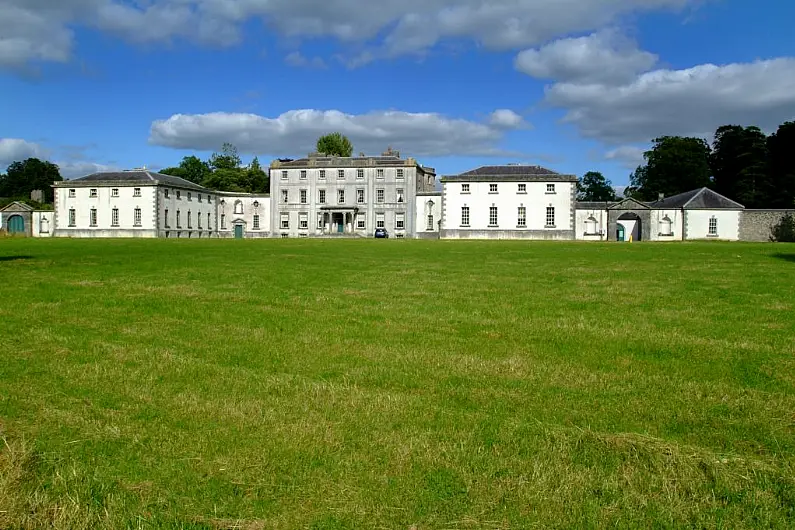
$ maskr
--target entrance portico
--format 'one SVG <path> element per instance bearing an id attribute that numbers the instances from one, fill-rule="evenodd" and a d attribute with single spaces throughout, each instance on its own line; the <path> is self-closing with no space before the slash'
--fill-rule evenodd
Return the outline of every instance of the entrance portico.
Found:
<path id="1" fill-rule="evenodd" d="M 321 208 L 320 216 L 321 216 L 320 230 L 324 235 L 347 234 L 353 234 L 354 232 L 356 215 L 359 208 L 351 207 L 338 207 L 327 207 Z"/>

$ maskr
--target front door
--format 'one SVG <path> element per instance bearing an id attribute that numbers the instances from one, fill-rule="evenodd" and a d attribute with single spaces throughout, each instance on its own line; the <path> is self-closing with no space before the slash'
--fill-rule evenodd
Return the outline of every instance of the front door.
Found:
<path id="1" fill-rule="evenodd" d="M 338 233 L 343 233 L 344 231 L 344 222 L 341 218 L 340 221 L 337 226 L 337 229 Z"/>
<path id="2" fill-rule="evenodd" d="M 617 228 L 617 241 L 621 242 L 625 241 L 625 229 L 623 225 L 618 223 Z"/>
<path id="3" fill-rule="evenodd" d="M 22 234 L 25 232 L 24 221 L 21 215 L 12 215 L 8 220 L 7 231 L 8 229 L 9 234 Z"/>
<path id="4" fill-rule="evenodd" d="M 244 225 L 239 224 L 235 225 L 234 230 L 235 238 L 243 238 L 243 226 Z"/>

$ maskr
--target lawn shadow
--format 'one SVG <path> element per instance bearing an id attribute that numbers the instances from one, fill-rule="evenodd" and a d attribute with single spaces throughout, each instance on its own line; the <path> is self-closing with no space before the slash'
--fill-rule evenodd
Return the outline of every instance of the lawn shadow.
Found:
<path id="1" fill-rule="evenodd" d="M 32 256 L 24 255 L 20 255 L 18 256 L 0 256 L 0 262 L 12 261 L 25 260 L 33 259 L 33 257 Z"/>
<path id="2" fill-rule="evenodd" d="M 772 255 L 775 258 L 795 263 L 795 253 L 776 253 Z"/>

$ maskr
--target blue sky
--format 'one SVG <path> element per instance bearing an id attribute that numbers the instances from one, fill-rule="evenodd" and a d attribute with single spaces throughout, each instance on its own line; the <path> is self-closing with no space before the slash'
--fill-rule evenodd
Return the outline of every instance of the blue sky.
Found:
<path id="1" fill-rule="evenodd" d="M 770 132 L 780 123 L 795 118 L 795 40 L 789 34 L 795 3 L 773 0 L 760 4 L 736 0 L 415 0 L 373 2 L 365 0 L 0 0 L 0 146 L 0 166 L 31 155 L 58 162 L 65 176 L 73 177 L 104 169 L 170 166 L 189 153 L 205 157 L 227 140 L 237 145 L 244 159 L 305 156 L 321 133 L 338 130 L 351 137 L 356 153 L 378 154 L 389 145 L 448 175 L 482 164 L 513 162 L 539 164 L 567 174 L 601 170 L 615 185 L 623 185 L 652 138 L 666 134 L 698 135 L 708 139 L 717 126 L 728 123 L 755 124 Z"/>

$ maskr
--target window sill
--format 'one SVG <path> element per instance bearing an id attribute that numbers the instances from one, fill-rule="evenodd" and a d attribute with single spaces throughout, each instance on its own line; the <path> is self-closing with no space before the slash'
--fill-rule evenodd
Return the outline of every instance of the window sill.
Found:
<path id="1" fill-rule="evenodd" d="M 526 229 L 527 227 L 526 223 L 525 225 L 517 225 L 516 228 L 519 229 Z"/>
<path id="2" fill-rule="evenodd" d="M 558 193 L 554 192 L 550 192 L 548 191 L 544 193 L 546 194 L 544 195 L 555 195 Z"/>
<path id="3" fill-rule="evenodd" d="M 490 195 L 496 195 L 500 193 L 498 192 L 491 192 L 491 191 L 487 193 Z"/>
<path id="4" fill-rule="evenodd" d="M 594 236 L 600 236 L 603 234 L 599 233 L 587 233 L 587 232 L 582 235 L 584 236 L 589 236 L 587 237 Z"/>
<path id="5" fill-rule="evenodd" d="M 486 227 L 490 228 L 499 228 L 499 225 L 491 225 L 491 224 Z"/>
<path id="6" fill-rule="evenodd" d="M 459 194 L 468 195 L 472 194 L 470 193 L 472 192 L 466 191 L 467 192 L 463 191 Z"/>
<path id="7" fill-rule="evenodd" d="M 467 224 L 466 225 L 462 224 L 461 226 L 460 224 L 460 228 L 470 228 L 471 225 Z"/>
<path id="8" fill-rule="evenodd" d="M 658 237 L 673 237 L 674 235 L 674 233 L 658 233 Z"/>
<path id="9" fill-rule="evenodd" d="M 556 225 L 545 225 L 544 229 L 555 229 L 556 227 Z"/>
<path id="10" fill-rule="evenodd" d="M 706 238 L 717 238 L 720 236 L 717 234 L 707 234 Z"/>
<path id="11" fill-rule="evenodd" d="M 525 195 L 528 193 L 525 191 L 518 191 L 517 194 L 520 195 Z"/>

